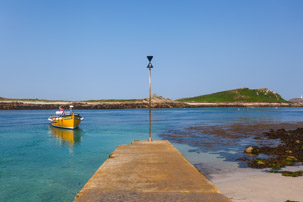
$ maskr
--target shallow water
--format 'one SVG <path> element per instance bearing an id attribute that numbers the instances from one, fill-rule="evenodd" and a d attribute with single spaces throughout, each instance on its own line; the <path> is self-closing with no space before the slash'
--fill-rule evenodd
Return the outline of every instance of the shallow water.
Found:
<path id="1" fill-rule="evenodd" d="M 148 109 L 131 109 L 129 110 L 75 110 L 86 118 L 77 130 L 73 131 L 51 128 L 47 119 L 55 111 L 43 110 L 19 111 L 0 111 L 0 201 L 72 201 L 76 194 L 116 147 L 121 144 L 130 144 L 132 140 L 148 140 Z M 240 109 L 234 108 L 211 109 L 153 109 L 152 114 L 152 131 L 153 139 L 161 139 L 160 134 L 164 134 L 170 131 L 180 131 L 193 126 L 208 126 L 239 123 L 245 124 L 266 123 L 295 122 L 303 120 L 303 108 L 283 108 L 279 109 L 263 108 L 247 108 Z M 192 147 L 185 143 L 172 142 L 180 152 L 208 176 L 220 172 L 226 172 L 239 166 L 232 158 L 228 160 L 228 155 L 232 155 L 249 143 L 250 139 L 242 139 L 237 144 L 226 147 L 219 147 L 209 148 L 201 146 Z M 205 137 L 202 141 L 209 141 Z"/>

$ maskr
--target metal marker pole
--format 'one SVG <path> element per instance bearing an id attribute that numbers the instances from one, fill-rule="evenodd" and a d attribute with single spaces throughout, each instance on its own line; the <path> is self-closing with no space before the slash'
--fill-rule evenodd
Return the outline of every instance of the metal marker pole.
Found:
<path id="1" fill-rule="evenodd" d="M 149 142 L 152 141 L 151 134 L 151 68 L 149 68 L 149 140 L 148 140 Z"/>
<path id="2" fill-rule="evenodd" d="M 151 65 L 151 61 L 153 57 L 154 56 L 147 56 L 148 60 L 149 60 L 149 64 L 148 64 L 147 68 L 149 68 L 149 137 L 148 141 L 150 142 L 152 141 L 151 134 L 151 68 L 153 68 L 152 63 Z"/>

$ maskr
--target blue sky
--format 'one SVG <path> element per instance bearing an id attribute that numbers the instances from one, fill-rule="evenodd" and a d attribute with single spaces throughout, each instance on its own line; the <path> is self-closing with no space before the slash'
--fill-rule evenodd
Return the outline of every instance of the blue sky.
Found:
<path id="1" fill-rule="evenodd" d="M 141 0 L 83 1 L 73 0 L 69 1 L 55 0 L 44 1 L 36 0 L 0 0 L 0 97 L 78 100 L 121 98 L 143 98 L 148 96 L 148 82 L 147 55 L 153 55 L 152 84 L 152 92 L 172 99 L 201 95 L 230 89 L 246 87 L 253 88 L 268 88 L 277 92 L 287 99 L 298 97 L 303 94 L 302 82 L 303 72 L 303 1 L 251 0 L 213 0 L 205 1 L 199 0 L 177 1 L 164 0 L 146 1 Z"/>

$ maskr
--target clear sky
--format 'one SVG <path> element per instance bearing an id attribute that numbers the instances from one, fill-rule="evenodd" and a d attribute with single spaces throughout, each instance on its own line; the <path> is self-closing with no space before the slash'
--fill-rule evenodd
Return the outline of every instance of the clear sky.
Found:
<path id="1" fill-rule="evenodd" d="M 268 88 L 277 92 L 287 99 L 301 96 L 303 92 L 303 0 L 297 0 L 227 0 L 155 0 L 151 1 L 137 0 L 99 0 L 93 1 L 65 0 L 0 0 L 0 97 L 78 100 L 121 98 L 143 98 L 148 96 L 148 82 L 147 55 L 153 55 L 152 84 L 152 92 L 173 99 L 195 96 L 231 89 L 244 87 L 255 88 Z"/>

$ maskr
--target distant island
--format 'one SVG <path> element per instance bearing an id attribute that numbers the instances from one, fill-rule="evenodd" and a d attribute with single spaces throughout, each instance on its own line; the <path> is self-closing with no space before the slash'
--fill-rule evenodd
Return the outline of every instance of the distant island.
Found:
<path id="1" fill-rule="evenodd" d="M 174 100 L 153 94 L 152 97 L 152 108 L 192 108 L 237 107 L 237 108 L 244 107 L 303 107 L 303 103 L 297 102 L 290 102 L 285 100 L 277 93 L 266 88 L 256 89 L 241 88 L 193 97 Z M 148 98 L 140 99 L 118 99 L 98 100 L 76 101 L 53 100 L 33 99 L 13 99 L 0 97 L 0 110 L 32 110 L 47 109 L 51 110 L 58 109 L 59 105 L 65 108 L 69 108 L 69 105 L 74 105 L 75 109 L 125 109 L 148 108 Z"/>
<path id="2" fill-rule="evenodd" d="M 266 88 L 256 89 L 242 88 L 238 88 L 240 89 L 236 89 L 219 92 L 195 97 L 179 99 L 175 101 L 184 102 L 273 102 L 286 103 L 288 102 L 284 99 L 277 93 Z"/>

